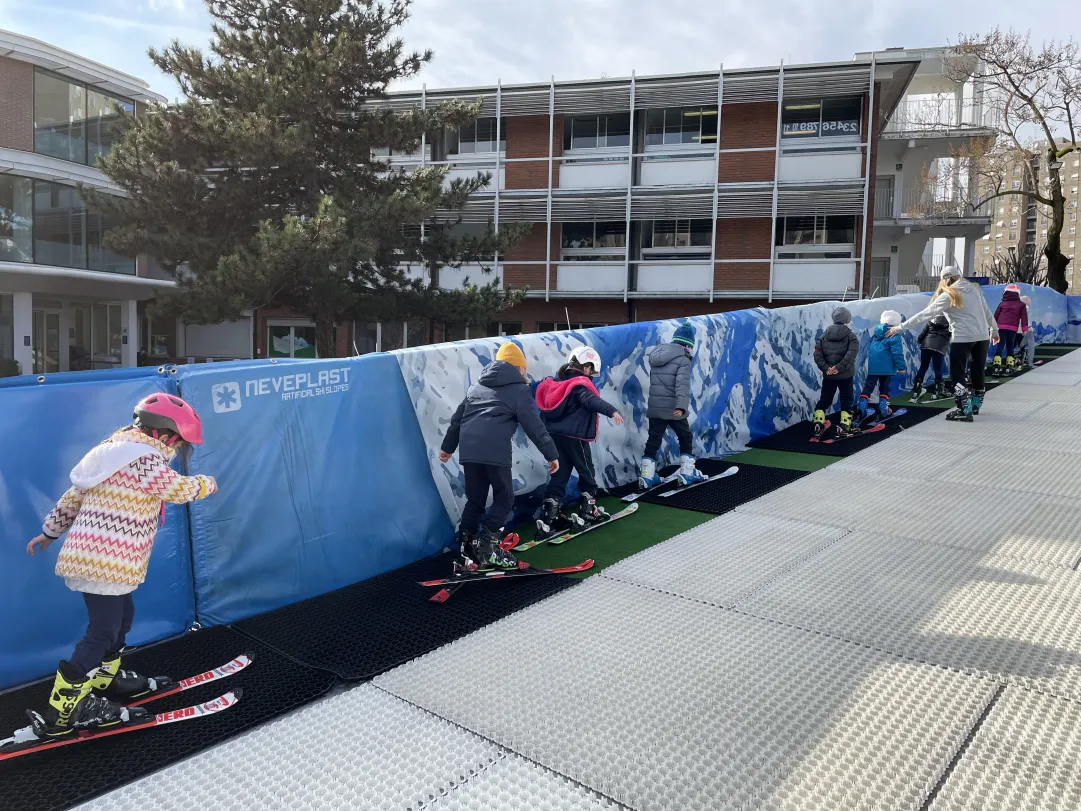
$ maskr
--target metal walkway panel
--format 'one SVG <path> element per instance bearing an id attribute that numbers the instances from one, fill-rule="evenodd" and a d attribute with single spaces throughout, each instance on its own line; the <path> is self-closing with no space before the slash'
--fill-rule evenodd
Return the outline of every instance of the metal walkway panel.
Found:
<path id="1" fill-rule="evenodd" d="M 423 806 L 424 811 L 617 811 L 625 807 L 537 764 L 515 755 L 508 755 L 457 789 Z"/>
<path id="2" fill-rule="evenodd" d="M 849 530 L 779 518 L 741 515 L 730 513 L 630 557 L 605 570 L 603 576 L 723 607 L 730 607 L 788 569 L 846 534 Z"/>
<path id="3" fill-rule="evenodd" d="M 1081 577 L 1074 571 L 1010 558 L 994 557 L 978 552 L 890 538 L 880 534 L 858 533 L 845 537 L 737 606 L 738 610 L 958 670 L 978 673 L 1063 696 L 1081 698 Z"/>
<path id="4" fill-rule="evenodd" d="M 939 480 L 965 484 L 980 484 L 1022 492 L 1074 498 L 1081 496 L 1081 451 L 1081 428 L 1062 428 L 1063 442 L 1059 447 L 1066 447 L 1066 436 L 1071 436 L 1077 453 L 1056 453 L 1047 448 L 1040 453 L 1016 453 L 1004 454 L 1000 448 L 983 448 L 961 460 L 951 469 L 938 475 Z"/>
<path id="5" fill-rule="evenodd" d="M 998 700 L 931 806 L 931 811 L 1073 811 L 1081 807 L 1081 770 L 1076 766 L 1081 760 L 1081 704 L 1020 689 L 1009 687 Z"/>
<path id="6" fill-rule="evenodd" d="M 1006 400 L 1019 400 L 1043 403 L 1081 403 L 1081 386 L 1070 386 L 1040 385 L 1033 382 L 1025 382 L 1031 373 L 1023 377 L 992 389 L 992 396 L 997 399 Z"/>
<path id="7" fill-rule="evenodd" d="M 636 809 L 849 809 L 920 809 L 998 687 L 993 681 L 899 659 L 878 651 L 605 578 L 593 579 L 375 679 L 379 686 Z M 477 686 L 495 682 L 508 687 L 497 701 L 477 700 Z"/>
<path id="8" fill-rule="evenodd" d="M 975 451 L 975 446 L 960 446 L 944 441 L 940 438 L 906 432 L 898 435 L 893 442 L 875 445 L 858 454 L 846 458 L 831 466 L 831 472 L 840 472 L 864 474 L 873 473 L 883 476 L 924 480 L 936 473 L 949 469 L 961 458 Z"/>
<path id="9" fill-rule="evenodd" d="M 143 779 L 81 807 L 82 811 L 192 811 L 199 809 L 271 811 L 361 809 L 376 811 L 415 811 L 471 779 L 505 756 L 499 747 L 367 684 L 309 707 Z"/>

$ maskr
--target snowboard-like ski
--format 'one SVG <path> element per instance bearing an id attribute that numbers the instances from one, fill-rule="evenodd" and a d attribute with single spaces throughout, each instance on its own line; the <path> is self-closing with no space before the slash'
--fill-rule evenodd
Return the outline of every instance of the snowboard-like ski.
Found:
<path id="1" fill-rule="evenodd" d="M 95 730 L 79 730 L 61 739 L 42 739 L 34 733 L 34 725 L 16 731 L 12 737 L 0 741 L 0 761 L 29 753 L 87 741 L 94 739 L 195 719 L 222 712 L 236 704 L 242 696 L 242 690 L 238 688 L 211 701 L 151 716 L 142 720 Z M 35 725 L 44 725 L 44 720 L 36 712 L 28 711 Z"/>
<path id="2" fill-rule="evenodd" d="M 826 420 L 823 424 L 821 431 L 812 435 L 808 441 L 812 443 L 819 443 L 822 439 L 829 431 L 832 426 L 832 422 L 830 420 Z"/>
<path id="3" fill-rule="evenodd" d="M 828 439 L 822 440 L 822 444 L 832 444 L 868 434 L 885 430 L 884 420 L 870 427 L 842 436 L 835 436 Z"/>
<path id="4" fill-rule="evenodd" d="M 738 466 L 734 466 L 725 471 L 700 481 L 685 485 L 673 490 L 660 494 L 660 498 L 667 498 L 679 494 L 684 493 L 696 487 L 736 474 L 739 470 Z"/>
<path id="5" fill-rule="evenodd" d="M 882 424 L 896 417 L 900 417 L 907 413 L 907 409 L 900 408 L 895 410 L 886 417 L 879 419 L 871 418 L 866 424 L 866 428 L 861 428 L 861 432 L 865 432 L 870 429 Z"/>
<path id="6" fill-rule="evenodd" d="M 932 390 L 926 389 L 916 398 L 911 400 L 912 405 L 918 405 L 928 403 L 939 402 L 943 400 L 953 400 L 953 395 L 949 393 L 945 394 L 942 396 L 935 396 L 925 397 L 926 394 Z"/>
<path id="7" fill-rule="evenodd" d="M 532 576 L 566 574 L 587 571 L 593 567 L 594 561 L 590 559 L 573 566 L 545 569 L 530 567 L 528 563 L 520 562 L 518 570 L 494 570 L 462 573 L 446 578 L 419 582 L 421 586 L 430 587 L 443 586 L 439 591 L 428 599 L 432 602 L 444 603 L 460 588 L 469 583 Z"/>
<path id="8" fill-rule="evenodd" d="M 617 520 L 630 516 L 637 511 L 638 505 L 633 503 L 602 521 L 590 524 L 580 530 L 569 529 L 561 534 L 555 535 L 548 538 L 536 538 L 532 540 L 521 542 L 513 549 L 517 552 L 522 552 L 545 543 L 556 545 L 563 543 L 597 528 L 605 526 Z"/>
<path id="9" fill-rule="evenodd" d="M 649 493 L 653 492 L 662 487 L 676 480 L 678 476 L 677 472 L 662 478 L 657 484 L 644 490 L 640 490 L 634 493 L 622 497 L 623 502 L 632 503 Z"/>

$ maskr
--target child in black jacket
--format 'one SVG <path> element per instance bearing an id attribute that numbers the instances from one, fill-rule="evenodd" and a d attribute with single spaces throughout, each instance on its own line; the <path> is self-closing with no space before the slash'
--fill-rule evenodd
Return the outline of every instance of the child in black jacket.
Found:
<path id="1" fill-rule="evenodd" d="M 854 401 L 854 378 L 860 342 L 849 326 L 852 319 L 850 311 L 844 307 L 837 307 L 832 314 L 832 323 L 815 342 L 814 359 L 823 375 L 822 391 L 814 413 L 814 431 L 817 438 L 826 428 L 826 413 L 831 408 L 835 396 L 840 395 L 840 424 L 837 428 L 837 433 L 842 436 L 852 430 L 852 413 Z"/>
<path id="2" fill-rule="evenodd" d="M 923 383 L 929 366 L 934 368 L 934 385 L 927 390 L 934 400 L 949 397 L 944 379 L 944 361 L 949 352 L 951 333 L 949 323 L 945 316 L 939 315 L 930 320 L 919 335 L 918 342 L 921 347 L 921 362 L 915 377 L 910 399 L 916 401 L 924 391 Z"/>
<path id="3" fill-rule="evenodd" d="M 591 379 L 600 372 L 601 358 L 592 347 L 584 346 L 574 350 L 555 376 L 541 381 L 536 391 L 536 401 L 547 429 L 554 441 L 559 455 L 559 468 L 552 475 L 545 494 L 541 515 L 537 522 L 538 537 L 547 537 L 562 531 L 557 527 L 561 507 L 572 470 L 578 472 L 580 496 L 578 515 L 567 517 L 572 524 L 580 529 L 587 524 L 605 520 L 610 516 L 596 502 L 597 487 L 589 443 L 596 441 L 599 424 L 599 415 L 604 414 L 618 424 L 623 424 L 623 418 L 615 407 L 601 398 Z"/>

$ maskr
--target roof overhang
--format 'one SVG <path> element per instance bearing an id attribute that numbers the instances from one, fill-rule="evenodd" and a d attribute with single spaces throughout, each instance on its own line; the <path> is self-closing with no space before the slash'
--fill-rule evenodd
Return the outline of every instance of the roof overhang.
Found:
<path id="1" fill-rule="evenodd" d="M 175 288 L 175 282 L 171 281 L 114 273 L 84 270 L 15 262 L 0 262 L 0 290 L 17 293 L 23 292 L 62 297 L 78 297 L 91 299 L 142 300 L 153 298 L 159 291 Z"/>
<path id="2" fill-rule="evenodd" d="M 36 39 L 0 29 L 0 56 L 32 64 L 78 82 L 84 83 L 102 91 L 146 103 L 165 102 L 165 97 L 151 91 L 147 82 L 138 78 L 72 53 Z"/>

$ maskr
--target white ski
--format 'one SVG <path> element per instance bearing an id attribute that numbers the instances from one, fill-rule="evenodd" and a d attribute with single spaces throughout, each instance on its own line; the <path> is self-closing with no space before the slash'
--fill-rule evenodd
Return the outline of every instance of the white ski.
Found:
<path id="1" fill-rule="evenodd" d="M 676 489 L 660 494 L 660 498 L 667 498 L 685 492 L 698 486 L 702 485 L 736 474 L 739 470 L 738 466 L 734 466 L 719 474 L 710 477 L 704 480 L 680 487 Z"/>
<path id="2" fill-rule="evenodd" d="M 645 490 L 640 490 L 634 493 L 622 497 L 623 502 L 631 503 L 665 485 L 674 481 L 678 478 L 678 474 L 674 474 L 664 477 L 655 485 Z"/>

